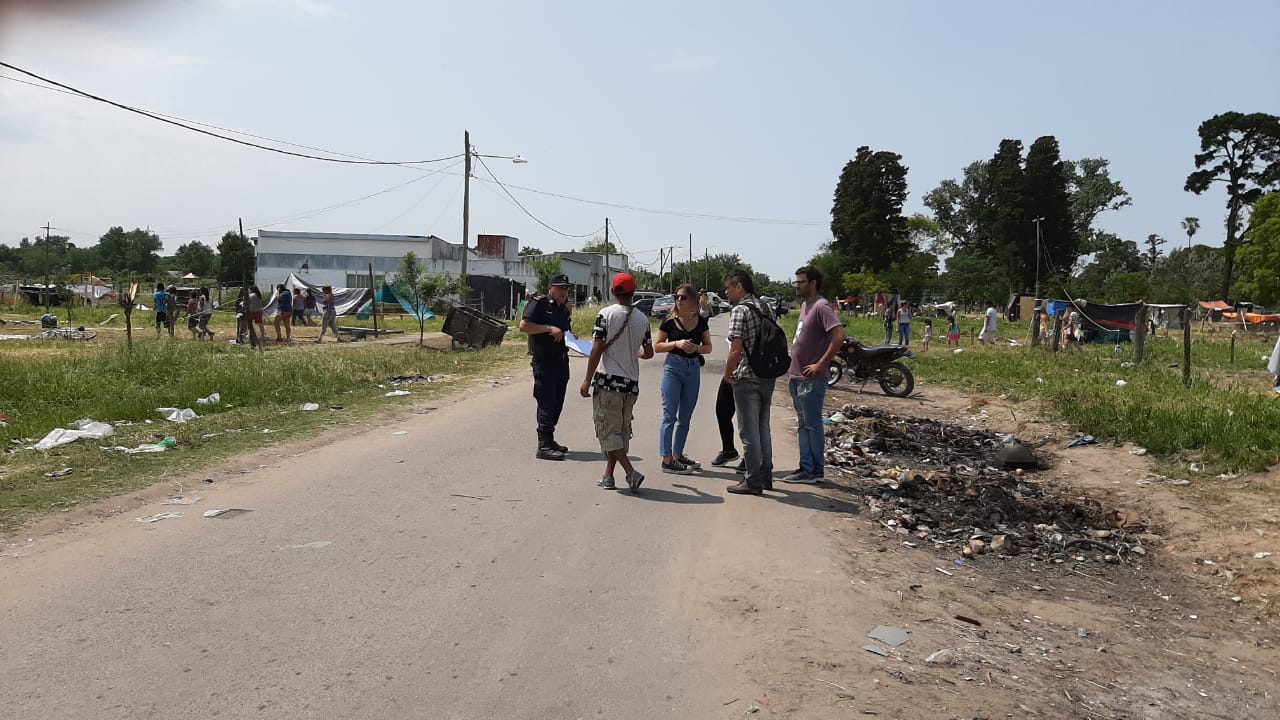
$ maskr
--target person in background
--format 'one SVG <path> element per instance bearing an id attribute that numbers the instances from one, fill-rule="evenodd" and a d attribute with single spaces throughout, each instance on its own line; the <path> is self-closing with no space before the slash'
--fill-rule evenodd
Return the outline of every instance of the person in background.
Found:
<path id="1" fill-rule="evenodd" d="M 315 342 L 321 343 L 327 329 L 332 329 L 336 341 L 340 343 L 344 342 L 339 334 L 336 324 L 336 305 L 331 285 L 323 285 L 322 290 L 322 300 L 323 308 L 320 333 Z M 308 289 L 309 299 L 314 303 L 315 299 Z"/>
<path id="2" fill-rule="evenodd" d="M 659 443 L 663 472 L 675 474 L 690 474 L 702 468 L 701 464 L 688 458 L 684 452 L 693 413 L 700 392 L 701 368 L 704 363 L 703 355 L 710 353 L 712 349 L 711 337 L 706 318 L 701 315 L 695 288 L 689 284 L 682 284 L 675 291 L 675 307 L 658 329 L 654 351 L 668 354 L 663 366 L 661 383 L 662 409 Z"/>
<path id="3" fill-rule="evenodd" d="M 168 333 L 171 338 L 175 337 L 175 326 L 179 312 L 178 300 L 176 287 L 170 283 L 166 290 L 167 295 L 165 308 L 168 319 L 167 325 Z"/>
<path id="4" fill-rule="evenodd" d="M 1065 344 L 1067 349 L 1083 350 L 1083 329 L 1081 323 L 1080 315 L 1078 311 L 1072 311 L 1068 317 L 1065 334 Z"/>
<path id="5" fill-rule="evenodd" d="M 710 299 L 706 290 L 702 290 L 699 294 L 699 313 L 704 319 L 708 319 L 714 315 Z"/>
<path id="6" fill-rule="evenodd" d="M 645 478 L 631 463 L 628 454 L 633 422 L 633 409 L 639 393 L 639 359 L 652 359 L 654 352 L 649 321 L 643 312 L 636 312 L 632 302 L 636 288 L 634 277 L 628 273 L 619 273 L 613 278 L 612 287 L 615 303 L 601 309 L 596 317 L 593 329 L 593 343 L 585 377 L 580 388 L 581 397 L 592 397 L 593 414 L 596 436 L 607 459 L 605 473 L 596 484 L 607 490 L 617 489 L 613 475 L 619 463 L 626 474 L 626 483 L 633 493 L 637 492 Z"/>
<path id="7" fill-rule="evenodd" d="M 201 294 L 197 291 L 191 291 L 187 304 L 187 319 L 188 329 L 191 331 L 193 340 L 201 340 L 203 335 L 199 330 L 199 326 L 201 311 Z"/>
<path id="8" fill-rule="evenodd" d="M 277 312 L 273 321 L 273 325 L 276 335 L 275 342 L 292 342 L 291 323 L 293 312 L 293 296 L 284 284 L 278 284 L 276 290 L 277 297 L 276 304 Z M 285 330 L 284 337 L 281 333 L 282 324 Z"/>
<path id="9" fill-rule="evenodd" d="M 924 318 L 924 330 L 922 344 L 922 351 L 927 352 L 933 336 L 933 332 L 932 319 L 928 318 Z"/>
<path id="10" fill-rule="evenodd" d="M 519 325 L 519 330 L 527 335 L 533 379 L 533 393 L 536 403 L 537 450 L 535 456 L 538 460 L 564 461 L 569 449 L 555 440 L 555 431 L 562 413 L 570 375 L 568 352 L 564 334 L 571 330 L 571 311 L 567 305 L 571 282 L 566 274 L 558 274 L 551 277 L 546 295 L 535 295 L 526 303 Z"/>
<path id="11" fill-rule="evenodd" d="M 261 292 L 257 285 L 250 286 L 249 299 L 249 307 L 250 321 L 251 325 L 256 326 L 256 335 L 259 341 L 265 340 L 265 328 L 263 324 L 264 302 Z"/>
<path id="12" fill-rule="evenodd" d="M 208 325 L 212 317 L 213 309 L 209 291 L 207 288 L 200 288 L 199 293 L 201 297 L 200 313 L 200 317 L 198 325 L 201 335 L 210 339 L 214 338 L 215 332 L 208 329 Z"/>
<path id="13" fill-rule="evenodd" d="M 899 340 L 898 344 L 905 347 L 910 345 L 911 335 L 911 308 L 909 303 L 904 301 L 899 307 L 897 318 L 899 334 Z"/>
<path id="14" fill-rule="evenodd" d="M 947 339 L 947 347 L 949 348 L 954 344 L 956 348 L 960 348 L 960 327 L 958 317 L 958 310 L 953 309 L 949 318 L 949 325 Z"/>
<path id="15" fill-rule="evenodd" d="M 172 333 L 171 317 L 168 313 L 168 294 L 163 283 L 158 283 L 153 296 L 153 304 L 155 312 L 155 325 L 156 337 L 160 338 L 162 326 L 167 326 Z"/>
<path id="16" fill-rule="evenodd" d="M 885 306 L 882 319 L 885 333 L 885 339 L 884 344 L 888 345 L 892 343 L 894 326 L 897 309 L 896 304 L 890 303 Z"/>
<path id="17" fill-rule="evenodd" d="M 979 341 L 984 344 L 995 344 L 997 336 L 997 319 L 998 313 L 993 302 L 988 302 L 987 307 L 984 313 L 984 322 L 982 330 L 979 336 Z"/>
<path id="18" fill-rule="evenodd" d="M 734 443 L 734 428 L 733 421 L 735 414 L 735 405 L 732 385 L 722 379 L 718 389 L 715 410 L 718 428 L 722 443 L 722 449 L 712 461 L 713 466 L 723 466 L 740 457 Z"/>
<path id="19" fill-rule="evenodd" d="M 791 347 L 791 362 L 788 374 L 790 394 L 797 415 L 800 467 L 780 480 L 788 483 L 812 484 L 824 481 L 825 457 L 825 436 L 822 413 L 830 363 L 842 347 L 846 336 L 844 328 L 829 301 L 820 295 L 823 276 L 817 268 L 807 265 L 796 269 L 794 283 L 796 296 L 802 301 L 795 337 Z"/>
<path id="20" fill-rule="evenodd" d="M 307 288 L 304 299 L 304 306 L 303 321 L 305 325 L 313 325 L 313 318 L 322 317 L 321 327 L 323 328 L 323 316 L 318 308 L 317 298 L 312 288 Z M 323 286 L 331 288 L 327 292 L 332 295 L 331 286 Z M 322 287 L 322 293 L 326 292 Z M 336 336 L 336 326 L 334 331 Z"/>
<path id="21" fill-rule="evenodd" d="M 291 325 L 305 325 L 305 301 L 300 288 L 294 288 L 292 292 L 292 305 L 293 311 L 291 321 Z"/>

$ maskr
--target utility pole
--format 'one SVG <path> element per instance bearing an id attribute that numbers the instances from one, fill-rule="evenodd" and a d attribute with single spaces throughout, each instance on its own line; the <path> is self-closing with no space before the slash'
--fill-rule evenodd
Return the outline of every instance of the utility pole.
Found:
<path id="1" fill-rule="evenodd" d="M 461 288 L 465 299 L 469 238 L 469 192 L 471 169 L 471 147 L 469 139 L 469 131 L 464 130 L 464 194 L 462 224 L 462 250 L 460 280 L 462 284 Z"/>
<path id="2" fill-rule="evenodd" d="M 1040 269 L 1041 239 L 1041 222 L 1045 219 L 1041 216 L 1032 219 L 1036 226 L 1036 263 L 1035 282 L 1033 300 L 1033 321 L 1031 326 L 1032 334 L 1032 345 L 1037 345 L 1039 341 L 1042 318 L 1042 311 L 1039 304 L 1040 296 Z"/>
<path id="3" fill-rule="evenodd" d="M 43 293 L 45 301 L 45 305 L 46 315 L 49 311 L 50 306 L 49 291 L 49 272 L 50 268 L 49 257 L 49 246 L 50 240 L 51 222 L 47 222 L 46 226 L 43 227 L 46 233 L 45 244 L 45 279 Z"/>
<path id="4" fill-rule="evenodd" d="M 247 263 L 241 261 L 242 281 L 239 297 L 244 320 L 247 328 L 251 348 L 259 348 L 259 342 L 250 309 L 250 302 L 247 280 Z M 247 242 L 244 234 L 242 218 L 238 218 L 240 239 L 242 243 Z M 237 343 L 241 336 L 240 330 L 238 326 Z M 175 318 L 170 318 L 170 323 L 174 322 Z"/>
<path id="5" fill-rule="evenodd" d="M 1038 217 L 1033 219 L 1036 226 L 1036 266 L 1034 295 L 1033 300 L 1038 300 L 1040 296 L 1040 267 L 1041 263 L 1040 259 L 1041 249 L 1041 223 L 1045 217 Z"/>
<path id="6" fill-rule="evenodd" d="M 610 283 L 609 268 L 609 254 L 610 249 L 609 240 L 610 236 L 609 229 L 609 218 L 605 217 L 605 233 L 604 252 L 603 275 L 602 287 L 606 286 Z M 604 297 L 602 291 L 602 298 Z"/>
<path id="7" fill-rule="evenodd" d="M 674 269 L 674 246 L 669 246 L 668 253 L 670 261 L 671 270 L 668 289 L 669 293 L 674 293 L 674 288 L 676 280 Z"/>
<path id="8" fill-rule="evenodd" d="M 686 268 L 686 283 L 691 284 L 691 277 L 693 257 L 692 244 L 692 233 L 689 233 L 689 238 L 688 245 L 689 249 L 688 264 Z"/>
<path id="9" fill-rule="evenodd" d="M 709 248 L 704 248 L 704 283 L 703 287 L 704 291 L 708 289 L 709 285 Z"/>

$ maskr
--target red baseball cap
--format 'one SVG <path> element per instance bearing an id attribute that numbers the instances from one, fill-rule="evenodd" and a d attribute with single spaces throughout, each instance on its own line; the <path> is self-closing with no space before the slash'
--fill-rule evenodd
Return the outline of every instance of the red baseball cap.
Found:
<path id="1" fill-rule="evenodd" d="M 628 273 L 617 273 L 613 279 L 612 288 L 614 294 L 621 295 L 626 295 L 633 294 L 637 288 L 634 277 Z"/>

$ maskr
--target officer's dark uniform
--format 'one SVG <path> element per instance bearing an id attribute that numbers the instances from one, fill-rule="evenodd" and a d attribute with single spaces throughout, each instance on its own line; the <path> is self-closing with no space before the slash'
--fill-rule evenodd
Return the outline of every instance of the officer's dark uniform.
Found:
<path id="1" fill-rule="evenodd" d="M 555 453 L 565 453 L 568 449 L 554 441 L 554 432 L 563 408 L 570 377 L 567 344 L 562 341 L 556 341 L 550 333 L 529 334 L 529 347 L 534 383 L 533 393 L 537 403 L 538 457 L 545 457 L 548 451 Z M 564 331 L 569 331 L 571 327 L 571 315 L 568 306 L 559 304 L 547 295 L 536 295 L 527 303 L 522 317 L 532 323 L 557 327 Z M 555 276 L 552 284 L 569 284 L 566 276 Z"/>

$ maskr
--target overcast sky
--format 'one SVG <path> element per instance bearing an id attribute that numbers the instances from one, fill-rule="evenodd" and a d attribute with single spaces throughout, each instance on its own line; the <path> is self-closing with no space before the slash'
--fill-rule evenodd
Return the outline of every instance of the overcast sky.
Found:
<path id="1" fill-rule="evenodd" d="M 1279 51 L 1280 2 L 1137 2 L 724 2 L 280 0 L 181 0 L 85 3 L 35 12 L 12 0 L 0 3 L 0 60 L 135 107 L 339 153 L 394 162 L 461 154 L 464 128 L 480 153 L 528 157 L 528 165 L 488 159 L 489 168 L 503 183 L 633 208 L 611 207 L 509 189 L 533 216 L 565 235 L 591 234 L 610 216 L 621 244 L 641 264 L 657 263 L 658 247 L 675 245 L 682 260 L 692 232 L 694 253 L 732 251 L 775 277 L 786 277 L 828 239 L 831 197 L 841 169 L 860 144 L 900 153 L 909 169 L 909 211 L 922 210 L 921 196 L 973 160 L 990 158 L 1001 139 L 1057 135 L 1065 158 L 1105 156 L 1135 204 L 1101 218 L 1101 226 L 1135 241 L 1155 232 L 1185 247 L 1179 221 L 1190 214 L 1203 219 L 1197 242 L 1221 245 L 1224 198 L 1219 189 L 1200 197 L 1182 191 L 1198 147 L 1197 124 L 1223 111 L 1280 113 Z M 87 247 L 112 225 L 157 230 L 168 254 L 192 239 L 213 245 L 242 216 L 247 234 L 259 228 L 328 232 L 434 234 L 456 243 L 461 236 L 462 174 L 452 161 L 419 167 L 450 170 L 435 175 L 404 167 L 342 165 L 288 157 L 216 140 L 81 98 L 0 79 L 0 241 L 13 245 L 47 223 Z M 521 211 L 493 184 L 472 180 L 471 232 L 513 235 L 546 251 L 576 249 L 585 241 L 555 234 Z M 783 221 L 768 223 L 680 216 L 677 212 Z M 398 185 L 403 187 L 331 210 L 324 210 Z"/>

